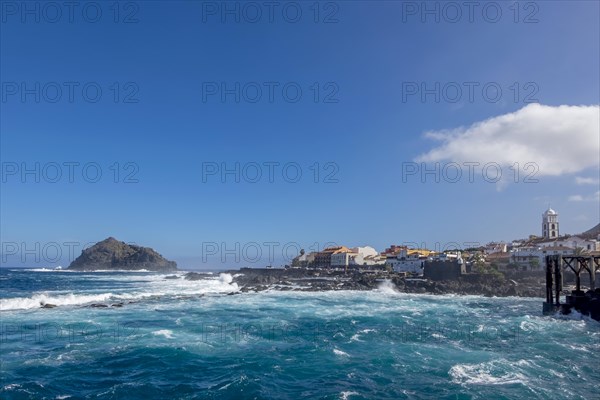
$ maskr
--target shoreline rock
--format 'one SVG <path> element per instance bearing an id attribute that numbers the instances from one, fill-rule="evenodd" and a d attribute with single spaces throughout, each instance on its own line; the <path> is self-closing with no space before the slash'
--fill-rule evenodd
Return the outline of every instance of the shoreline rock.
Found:
<path id="1" fill-rule="evenodd" d="M 371 290 L 379 288 L 384 282 L 392 282 L 396 291 L 406 293 L 442 295 L 448 294 L 465 295 L 479 295 L 489 297 L 544 297 L 545 289 L 538 279 L 525 279 L 520 282 L 513 279 L 503 279 L 480 276 L 474 274 L 454 280 L 434 281 L 421 278 L 409 278 L 393 273 L 376 273 L 372 274 L 356 272 L 345 273 L 341 271 L 290 269 L 286 270 L 274 269 L 242 269 L 238 271 L 225 271 L 234 276 L 233 280 L 240 288 L 241 292 L 257 292 L 266 290 L 295 291 L 304 291 Z"/>

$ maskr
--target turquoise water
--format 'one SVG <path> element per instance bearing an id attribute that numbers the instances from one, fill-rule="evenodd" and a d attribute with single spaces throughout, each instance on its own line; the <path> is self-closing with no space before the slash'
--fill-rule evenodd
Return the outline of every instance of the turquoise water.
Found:
<path id="1" fill-rule="evenodd" d="M 577 316 L 548 318 L 541 316 L 541 299 L 413 295 L 397 293 L 389 283 L 371 292 L 267 292 L 227 295 L 238 290 L 229 275 L 216 275 L 203 281 L 165 280 L 165 275 L 146 273 L 75 273 L 38 270 L 2 270 L 0 276 L 1 371 L 0 394 L 1 399 L 209 399 L 268 398 L 287 399 L 310 398 L 335 399 L 428 399 L 598 399 L 600 376 L 600 323 Z M 119 307 L 91 308 L 92 304 L 123 304 Z M 40 303 L 55 304 L 57 308 L 40 309 Z"/>

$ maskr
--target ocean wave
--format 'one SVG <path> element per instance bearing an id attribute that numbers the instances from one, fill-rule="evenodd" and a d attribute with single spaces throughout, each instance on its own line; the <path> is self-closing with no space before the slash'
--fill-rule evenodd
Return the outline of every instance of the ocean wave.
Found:
<path id="1" fill-rule="evenodd" d="M 235 292 L 239 291 L 238 285 L 232 282 L 232 277 L 228 274 L 221 274 L 220 278 L 214 277 L 196 281 L 191 281 L 180 278 L 171 280 L 164 279 L 165 275 L 152 276 L 141 280 L 140 285 L 125 292 L 114 291 L 103 293 L 93 293 L 87 292 L 66 294 L 53 292 L 36 293 L 29 297 L 19 297 L 0 299 L 0 311 L 24 310 L 40 308 L 46 305 L 63 306 L 74 306 L 102 302 L 136 301 L 150 298 L 167 297 L 179 298 L 213 293 L 218 294 Z"/>
<path id="2" fill-rule="evenodd" d="M 87 273 L 149 273 L 154 271 L 147 270 L 145 269 L 133 270 L 111 269 L 107 269 L 109 270 L 90 270 L 74 271 L 72 272 Z M 158 272 L 156 272 L 160 274 L 162 273 Z"/>
<path id="3" fill-rule="evenodd" d="M 349 342 L 363 342 L 363 340 L 361 338 L 361 334 L 366 334 L 376 332 L 378 331 L 375 329 L 364 329 L 362 330 L 361 330 L 352 336 Z"/>
<path id="4" fill-rule="evenodd" d="M 49 268 L 44 267 L 40 268 L 31 268 L 13 269 L 9 269 L 9 271 L 14 272 L 26 271 L 31 272 L 62 272 L 82 274 L 107 273 L 132 273 L 130 274 L 141 273 L 164 274 L 166 272 L 161 272 L 153 271 L 145 269 L 131 270 L 125 269 L 109 269 L 87 270 L 75 270 L 64 268 L 60 266 L 53 268 Z M 173 272 L 174 274 L 179 273 L 185 273 L 189 271 L 178 270 Z M 210 274 L 209 271 L 205 273 Z"/>
<path id="5" fill-rule="evenodd" d="M 520 384 L 526 385 L 527 381 L 527 377 L 522 373 L 514 368 L 524 364 L 517 362 L 512 364 L 505 360 L 492 361 L 475 364 L 457 364 L 451 367 L 449 373 L 454 383 L 462 385 L 497 385 Z"/>
<path id="6" fill-rule="evenodd" d="M 26 268 L 22 269 L 12 269 L 9 271 L 14 272 L 24 271 L 33 272 L 62 272 L 71 273 L 78 272 L 73 270 L 63 269 L 62 267 L 58 267 L 56 268 L 34 268 L 30 269 Z"/>
<path id="7" fill-rule="evenodd" d="M 397 294 L 399 293 L 397 288 L 392 281 L 391 281 L 387 279 L 385 280 L 379 284 L 377 290 L 382 293 L 389 294 Z"/>
<path id="8" fill-rule="evenodd" d="M 219 280 L 224 283 L 231 284 L 233 281 L 233 277 L 231 274 L 227 273 L 221 273 L 219 276 Z"/>
<path id="9" fill-rule="evenodd" d="M 334 348 L 333 351 L 334 354 L 338 356 L 347 357 L 351 356 L 347 353 L 343 351 L 336 348 Z"/>
<path id="10" fill-rule="evenodd" d="M 173 337 L 173 330 L 163 329 L 161 330 L 160 330 L 152 332 L 153 335 L 158 336 L 163 336 L 168 339 L 172 339 Z"/>
<path id="11" fill-rule="evenodd" d="M 19 310 L 33 309 L 43 307 L 44 305 L 51 304 L 57 306 L 77 305 L 95 302 L 101 302 L 110 299 L 113 295 L 112 293 L 92 294 L 72 294 L 54 296 L 44 293 L 40 293 L 26 298 L 22 297 L 18 298 L 14 298 L 0 299 L 0 311 Z"/>

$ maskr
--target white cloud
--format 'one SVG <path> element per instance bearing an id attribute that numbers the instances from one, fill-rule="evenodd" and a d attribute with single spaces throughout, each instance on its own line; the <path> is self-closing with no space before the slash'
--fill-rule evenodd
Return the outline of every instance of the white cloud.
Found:
<path id="1" fill-rule="evenodd" d="M 593 194 L 588 196 L 578 195 L 573 195 L 568 197 L 568 201 L 576 202 L 593 201 L 600 201 L 600 191 L 597 191 L 597 192 Z"/>
<path id="2" fill-rule="evenodd" d="M 581 185 L 600 185 L 600 180 L 598 179 L 591 178 L 585 177 L 576 177 L 575 180 L 576 180 L 576 184 Z"/>
<path id="3" fill-rule="evenodd" d="M 482 164 L 495 162 L 504 168 L 511 166 L 517 161 L 521 169 L 528 162 L 535 163 L 539 169 L 534 176 L 557 176 L 579 172 L 591 167 L 599 167 L 600 139 L 600 106 L 546 106 L 538 104 L 530 104 L 515 112 L 477 122 L 467 127 L 460 127 L 453 129 L 426 132 L 425 136 L 440 142 L 440 145 L 417 157 L 416 162 L 430 162 L 449 161 L 461 163 L 468 162 L 478 162 Z M 525 175 L 532 169 L 523 171 Z"/>

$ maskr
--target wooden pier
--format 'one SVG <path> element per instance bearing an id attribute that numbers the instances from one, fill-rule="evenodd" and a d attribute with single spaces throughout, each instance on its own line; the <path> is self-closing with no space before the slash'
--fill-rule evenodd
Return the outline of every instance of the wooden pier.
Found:
<path id="1" fill-rule="evenodd" d="M 546 300 L 543 305 L 543 314 L 554 314 L 558 312 L 564 314 L 568 314 L 575 310 L 596 320 L 600 321 L 600 288 L 596 288 L 596 276 L 600 271 L 600 256 L 596 255 L 588 255 L 568 256 L 552 255 L 546 257 Z M 576 289 L 570 292 L 563 291 L 563 279 L 565 271 L 572 271 L 575 276 Z M 581 288 L 581 274 L 586 271 L 589 275 L 590 288 L 585 293 Z M 565 302 L 561 304 L 560 295 L 565 292 Z"/>

